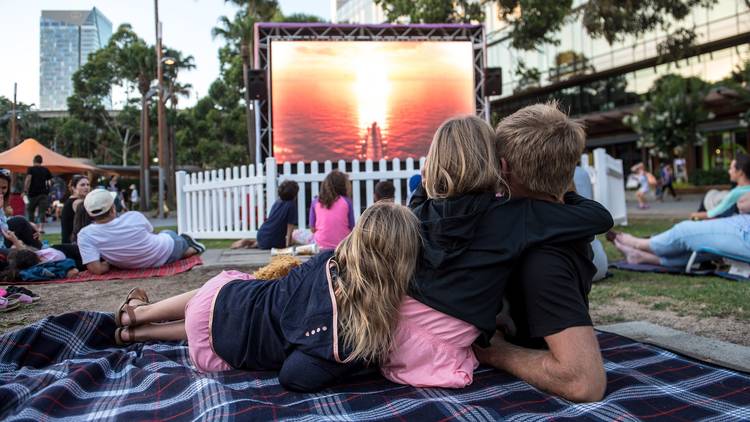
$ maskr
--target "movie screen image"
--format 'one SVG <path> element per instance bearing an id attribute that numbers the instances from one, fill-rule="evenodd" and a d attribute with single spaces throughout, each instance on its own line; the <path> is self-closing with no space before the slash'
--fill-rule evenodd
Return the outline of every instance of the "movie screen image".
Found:
<path id="1" fill-rule="evenodd" d="M 272 41 L 271 46 L 271 90 L 273 154 L 279 162 L 369 159 L 373 160 L 412 157 L 416 159 L 427 154 L 434 132 L 445 119 L 460 114 L 475 114 L 473 59 L 471 42 L 396 41 L 392 42 L 378 41 L 342 42 L 320 41 Z"/>

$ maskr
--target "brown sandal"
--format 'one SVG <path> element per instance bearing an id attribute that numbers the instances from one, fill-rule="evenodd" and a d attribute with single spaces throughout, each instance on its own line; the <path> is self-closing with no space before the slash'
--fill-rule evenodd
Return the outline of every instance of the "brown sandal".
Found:
<path id="1" fill-rule="evenodd" d="M 137 325 L 134 310 L 137 307 L 150 303 L 147 295 L 145 291 L 138 287 L 134 287 L 128 294 L 125 300 L 117 309 L 114 316 L 116 327 L 123 327 L 122 319 L 122 315 L 125 311 L 128 315 L 130 320 L 129 326 L 133 326 Z M 129 302 L 133 300 L 138 300 L 144 303 L 140 305 L 131 306 Z"/>
<path id="2" fill-rule="evenodd" d="M 120 327 L 116 329 L 114 333 L 114 337 L 115 343 L 119 346 L 126 345 L 132 343 L 136 343 L 137 341 L 134 334 L 134 329 L 130 326 L 125 327 Z M 122 337 L 122 333 L 127 330 L 129 339 L 126 342 Z"/>

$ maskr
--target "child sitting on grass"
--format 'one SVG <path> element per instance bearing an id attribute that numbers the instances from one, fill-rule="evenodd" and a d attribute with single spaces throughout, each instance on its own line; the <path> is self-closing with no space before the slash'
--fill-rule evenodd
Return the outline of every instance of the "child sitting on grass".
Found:
<path id="1" fill-rule="evenodd" d="M 287 180 L 281 183 L 278 189 L 278 194 L 279 198 L 273 205 L 268 217 L 258 230 L 257 236 L 257 240 L 249 239 L 242 239 L 235 242 L 231 245 L 231 249 L 246 248 L 257 248 L 261 249 L 284 248 L 288 247 L 292 245 L 292 234 L 295 228 L 298 224 L 297 203 L 296 199 L 299 190 L 299 186 L 296 182 Z"/>
<path id="2" fill-rule="evenodd" d="M 280 370 L 279 381 L 285 388 L 302 391 L 318 391 L 365 364 L 381 362 L 389 350 L 398 316 L 398 307 L 413 276 L 420 245 L 419 222 L 408 208 L 384 201 L 367 209 L 351 233 L 332 251 L 324 251 L 283 277 L 272 281 L 254 280 L 250 275 L 235 271 L 223 272 L 198 289 L 151 304 L 143 290 L 134 288 L 115 313 L 115 322 L 119 327 L 114 334 L 116 342 L 123 343 L 157 340 L 187 340 L 190 358 L 199 371 L 216 372 L 234 369 L 259 370 Z"/>

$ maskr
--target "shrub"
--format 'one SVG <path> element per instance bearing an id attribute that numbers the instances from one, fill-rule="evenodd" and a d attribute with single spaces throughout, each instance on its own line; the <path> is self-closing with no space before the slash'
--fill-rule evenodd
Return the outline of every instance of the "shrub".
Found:
<path id="1" fill-rule="evenodd" d="M 695 170 L 691 178 L 692 183 L 697 186 L 717 185 L 730 184 L 729 177 L 726 169 L 722 168 L 715 168 L 708 170 Z"/>

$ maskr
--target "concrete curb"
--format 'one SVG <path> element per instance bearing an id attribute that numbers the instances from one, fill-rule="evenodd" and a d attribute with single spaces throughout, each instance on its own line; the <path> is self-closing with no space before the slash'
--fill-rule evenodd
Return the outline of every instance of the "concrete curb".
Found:
<path id="1" fill-rule="evenodd" d="M 645 321 L 635 321 L 601 326 L 597 326 L 596 329 L 624 336 L 640 342 L 651 344 L 691 357 L 710 364 L 714 364 L 743 372 L 750 373 L 750 347 L 743 346 L 690 334 L 670 328 L 661 326 Z"/>

